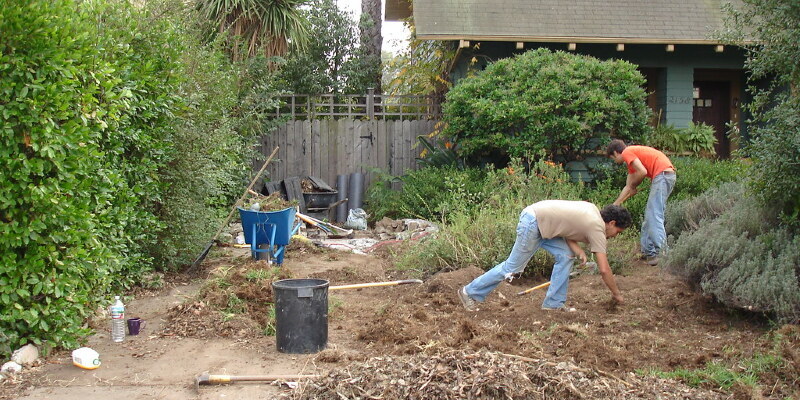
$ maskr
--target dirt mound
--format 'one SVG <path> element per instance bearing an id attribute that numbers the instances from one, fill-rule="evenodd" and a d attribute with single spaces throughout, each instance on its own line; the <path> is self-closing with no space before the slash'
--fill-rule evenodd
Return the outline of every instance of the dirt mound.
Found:
<path id="1" fill-rule="evenodd" d="M 718 399 L 723 398 L 720 394 L 710 391 L 690 388 L 675 382 L 652 378 L 640 379 L 630 375 L 624 380 L 602 371 L 583 368 L 568 362 L 555 363 L 487 351 L 482 351 L 475 353 L 463 351 L 449 351 L 442 353 L 394 357 L 374 357 L 362 362 L 355 363 L 308 382 L 291 396 L 292 399 L 347 398 L 442 399 L 579 399 L 602 398 L 631 399 Z"/>
<path id="2" fill-rule="evenodd" d="M 265 261 L 256 261 L 248 260 L 237 266 L 222 267 L 211 271 L 207 284 L 201 290 L 199 295 L 191 301 L 171 307 L 167 312 L 168 321 L 161 335 L 202 338 L 215 337 L 259 337 L 274 327 L 271 307 L 274 302 L 271 283 L 276 280 L 290 278 L 290 274 L 287 270 L 271 266 Z"/>

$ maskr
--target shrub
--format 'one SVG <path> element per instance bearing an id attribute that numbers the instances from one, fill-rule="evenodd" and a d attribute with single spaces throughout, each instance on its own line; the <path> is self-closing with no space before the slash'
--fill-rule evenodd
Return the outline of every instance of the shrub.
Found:
<path id="1" fill-rule="evenodd" d="M 725 160 L 718 160 L 695 157 L 669 157 L 677 171 L 677 181 L 669 201 L 673 201 L 691 198 L 702 194 L 708 190 L 726 182 L 740 181 L 744 177 L 748 175 L 750 170 L 750 162 L 746 160 L 735 159 Z"/>
<path id="2" fill-rule="evenodd" d="M 448 93 L 443 107 L 444 135 L 455 139 L 465 156 L 477 159 L 488 155 L 497 156 L 525 157 L 543 150 L 549 153 L 547 158 L 559 160 L 573 160 L 593 143 L 607 142 L 611 135 L 627 140 L 639 140 L 648 130 L 647 123 L 650 113 L 645 102 L 644 79 L 633 64 L 623 61 L 601 61 L 591 57 L 539 49 L 526 52 L 513 58 L 500 60 L 475 76 L 462 79 Z M 593 137 L 601 140 L 590 141 Z"/>
<path id="3" fill-rule="evenodd" d="M 705 217 L 700 217 L 695 229 L 693 224 L 683 224 L 691 230 L 683 231 L 671 247 L 665 262 L 666 268 L 697 286 L 705 293 L 712 295 L 722 303 L 734 307 L 771 314 L 782 321 L 793 322 L 800 320 L 800 287 L 798 283 L 800 259 L 800 238 L 794 237 L 786 228 L 779 225 L 775 213 L 762 207 L 753 196 L 745 195 L 729 200 L 732 194 L 743 193 L 742 183 L 731 183 L 701 196 L 693 202 L 682 203 L 686 207 L 692 207 L 698 204 L 717 205 L 708 208 Z M 682 214 L 687 215 L 692 211 L 686 210 Z"/>
<path id="4" fill-rule="evenodd" d="M 726 23 L 728 39 L 746 49 L 749 86 L 749 92 L 753 94 L 753 100 L 744 106 L 753 115 L 749 121 L 751 141 L 746 149 L 760 167 L 753 170 L 752 188 L 764 205 L 777 208 L 783 212 L 783 221 L 796 229 L 800 228 L 800 150 L 800 99 L 797 89 L 800 84 L 800 48 L 797 44 L 797 28 L 800 24 L 800 15 L 796 3 L 777 0 L 747 0 L 740 3 L 729 3 L 725 7 L 729 14 Z"/>
<path id="5" fill-rule="evenodd" d="M 196 40 L 188 41 L 194 54 L 208 56 L 203 65 L 191 64 L 191 55 L 183 54 L 189 33 L 178 23 L 185 6 L 181 1 L 150 2 L 147 6 L 133 6 L 127 2 L 14 0 L 0 3 L 0 137 L 0 324 L 0 354 L 28 342 L 73 348 L 88 332 L 83 322 L 100 305 L 108 304 L 107 294 L 129 288 L 156 265 L 165 268 L 187 258 L 177 250 L 193 237 L 203 218 L 214 216 L 205 209 L 223 197 L 230 197 L 226 185 L 235 184 L 246 171 L 244 137 L 233 135 L 223 109 L 237 107 L 242 103 L 228 94 L 237 83 L 230 69 L 219 63 L 212 46 L 203 52 Z M 183 76 L 191 76 L 196 80 L 190 85 Z"/>
<path id="6" fill-rule="evenodd" d="M 126 187 L 122 172 L 105 157 L 104 148 L 108 124 L 120 119 L 130 96 L 114 73 L 112 65 L 104 60 L 92 41 L 97 34 L 91 20 L 82 17 L 81 12 L 72 1 L 13 1 L 0 3 L 0 70 L 0 118 L 2 129 L 0 153 L 0 261 L 0 353 L 6 354 L 29 341 L 39 344 L 45 341 L 57 346 L 76 347 L 76 338 L 88 333 L 83 324 L 111 283 L 113 274 L 121 268 L 122 259 L 116 251 L 122 245 L 119 235 L 124 226 L 108 233 L 108 224 L 113 219 L 125 225 L 128 214 L 116 214 L 114 194 Z"/>
<path id="7" fill-rule="evenodd" d="M 725 183 L 711 189 L 703 195 L 668 203 L 665 215 L 665 222 L 667 234 L 677 237 L 684 231 L 696 231 L 704 220 L 717 218 L 732 207 L 741 197 L 746 195 L 745 188 L 738 182 L 734 183 Z"/>
<path id="8" fill-rule="evenodd" d="M 688 152 L 696 155 L 703 154 L 714 154 L 715 151 L 714 146 L 716 139 L 714 128 L 706 124 L 702 123 L 695 124 L 689 121 L 688 127 L 683 129 L 679 129 L 670 124 L 659 124 L 653 130 L 646 143 L 651 146 L 664 151 L 679 153 L 684 153 Z"/>
<path id="9" fill-rule="evenodd" d="M 370 218 L 376 221 L 385 217 L 394 218 L 419 218 L 436 221 L 446 218 L 448 214 L 455 210 L 472 208 L 483 200 L 487 189 L 485 185 L 485 171 L 479 168 L 460 169 L 453 167 L 428 167 L 410 172 L 399 179 L 388 175 L 380 175 L 368 190 L 365 201 L 370 211 Z M 392 182 L 402 182 L 402 190 L 398 193 L 392 189 Z"/>

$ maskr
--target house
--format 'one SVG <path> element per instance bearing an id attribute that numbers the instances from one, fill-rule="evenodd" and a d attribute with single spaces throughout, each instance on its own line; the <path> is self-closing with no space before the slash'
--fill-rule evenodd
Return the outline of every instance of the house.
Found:
<path id="1" fill-rule="evenodd" d="M 647 82 L 648 104 L 663 122 L 682 129 L 690 122 L 703 122 L 715 128 L 718 141 L 717 152 L 721 157 L 729 157 L 731 149 L 726 123 L 734 121 L 746 136 L 740 105 L 745 98 L 745 52 L 741 48 L 725 45 L 715 38 L 715 32 L 723 27 L 723 0 L 491 0 L 413 0 L 413 8 L 404 0 L 386 0 L 386 20 L 398 20 L 412 15 L 418 39 L 452 41 L 459 49 L 450 71 L 455 80 L 464 76 L 468 68 L 482 68 L 487 63 L 532 49 L 543 47 L 593 56 L 602 59 L 623 59 L 638 65 Z"/>

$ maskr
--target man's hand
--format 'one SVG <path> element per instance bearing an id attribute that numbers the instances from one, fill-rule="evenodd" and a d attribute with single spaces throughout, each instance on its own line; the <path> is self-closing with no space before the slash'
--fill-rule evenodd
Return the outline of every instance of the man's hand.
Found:
<path id="1" fill-rule="evenodd" d="M 585 264 L 587 260 L 586 254 L 584 251 L 576 241 L 570 239 L 566 239 L 566 242 L 573 254 L 573 257 L 581 259 L 581 265 Z"/>

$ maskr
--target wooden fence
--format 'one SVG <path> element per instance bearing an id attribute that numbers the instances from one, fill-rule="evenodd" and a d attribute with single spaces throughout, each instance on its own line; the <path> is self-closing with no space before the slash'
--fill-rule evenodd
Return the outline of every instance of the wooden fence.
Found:
<path id="1" fill-rule="evenodd" d="M 267 156 L 276 146 L 280 147 L 275 161 L 267 169 L 269 178 L 274 181 L 293 176 L 314 176 L 324 179 L 330 186 L 335 187 L 337 175 L 358 172 L 365 173 L 365 189 L 376 176 L 370 171 L 370 167 L 379 168 L 395 176 L 402 175 L 406 170 L 418 168 L 415 158 L 419 157 L 422 147 L 417 145 L 417 136 L 428 134 L 434 130 L 437 120 L 396 120 L 316 119 L 314 120 L 291 120 L 271 134 L 262 137 L 260 151 Z"/>
<path id="2" fill-rule="evenodd" d="M 358 172 L 365 174 L 365 189 L 377 175 L 370 168 L 377 168 L 396 176 L 402 175 L 405 171 L 418 168 L 416 160 L 422 150 L 416 137 L 434 132 L 441 115 L 440 98 L 429 96 L 398 96 L 376 95 L 370 91 L 365 95 L 360 96 L 308 95 L 287 95 L 282 98 L 283 105 L 272 115 L 292 118 L 283 125 L 261 138 L 259 151 L 266 157 L 276 146 L 280 147 L 276 160 L 267 169 L 269 179 L 275 181 L 294 176 L 314 176 L 325 180 L 330 186 L 335 187 L 337 175 Z M 254 162 L 254 168 L 260 168 L 260 162 Z"/>

